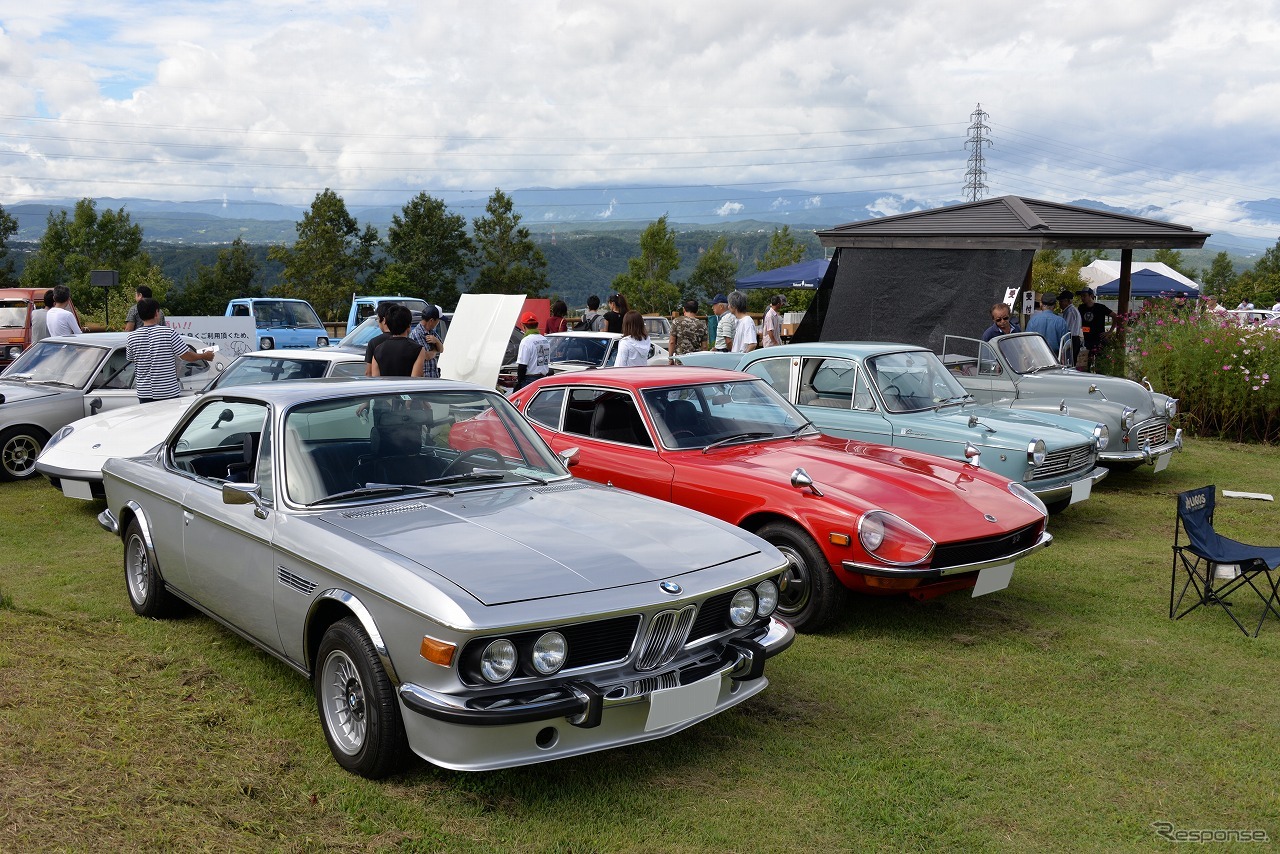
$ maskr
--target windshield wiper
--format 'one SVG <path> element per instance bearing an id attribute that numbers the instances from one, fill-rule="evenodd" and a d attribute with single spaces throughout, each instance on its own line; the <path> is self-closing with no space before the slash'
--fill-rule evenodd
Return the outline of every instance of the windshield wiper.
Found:
<path id="1" fill-rule="evenodd" d="M 442 477 L 431 478 L 422 482 L 423 486 L 430 485 L 452 483 L 479 482 L 486 482 L 500 480 L 508 473 L 513 473 L 508 470 L 486 469 L 475 469 L 470 472 Z"/>
<path id="2" fill-rule="evenodd" d="M 374 483 L 370 483 L 365 486 L 329 495 L 310 503 L 304 506 L 313 507 L 355 497 L 364 497 L 405 492 L 412 492 L 416 494 L 437 495 L 454 495 L 453 491 L 442 488 L 429 488 L 423 485 L 409 485 Z"/>
<path id="3" fill-rule="evenodd" d="M 79 385 L 59 380 L 47 379 L 43 379 L 39 380 L 34 380 L 35 383 L 66 388 L 78 389 Z"/>
<path id="4" fill-rule="evenodd" d="M 706 446 L 701 450 L 704 454 L 716 447 L 739 441 L 748 441 L 753 439 L 768 438 L 773 438 L 777 435 L 771 431 L 748 431 L 723 438 Z"/>
<path id="5" fill-rule="evenodd" d="M 963 395 L 954 396 L 939 400 L 937 406 L 940 407 L 957 403 L 963 404 L 973 399 L 972 394 L 965 394 Z"/>
<path id="6" fill-rule="evenodd" d="M 25 383 L 31 379 L 32 374 L 10 374 L 3 376 L 3 381 L 13 381 Z"/>
<path id="7" fill-rule="evenodd" d="M 1061 367 L 1061 366 L 1055 363 L 1054 364 L 1040 365 L 1023 372 L 1023 375 L 1027 375 L 1034 374 L 1042 370 Z"/>
<path id="8" fill-rule="evenodd" d="M 808 428 L 813 428 L 816 432 L 817 428 L 811 420 L 806 419 L 803 423 L 800 424 L 790 432 L 790 436 L 796 436 Z"/>

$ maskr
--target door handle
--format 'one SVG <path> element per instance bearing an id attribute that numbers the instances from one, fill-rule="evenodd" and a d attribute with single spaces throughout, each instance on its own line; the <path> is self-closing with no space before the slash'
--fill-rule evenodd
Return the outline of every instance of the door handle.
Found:
<path id="1" fill-rule="evenodd" d="M 184 526 L 189 525 L 194 518 L 194 514 L 190 511 L 183 509 L 183 516 Z"/>

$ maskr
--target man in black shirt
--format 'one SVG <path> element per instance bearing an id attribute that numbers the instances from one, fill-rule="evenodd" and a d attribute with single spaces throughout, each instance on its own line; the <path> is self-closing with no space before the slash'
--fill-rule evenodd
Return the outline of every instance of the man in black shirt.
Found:
<path id="1" fill-rule="evenodd" d="M 373 376 L 423 377 L 423 361 L 427 352 L 419 344 L 407 337 L 412 318 L 411 310 L 403 305 L 393 304 L 386 313 L 386 326 L 389 334 L 377 347 L 372 359 Z"/>
<path id="2" fill-rule="evenodd" d="M 1084 346 L 1088 352 L 1088 369 L 1092 371 L 1102 344 L 1102 338 L 1109 318 L 1111 322 L 1111 331 L 1114 331 L 1115 315 L 1111 309 L 1095 300 L 1095 294 L 1092 288 L 1085 288 L 1077 293 L 1081 298 L 1079 309 L 1081 320 L 1081 332 Z"/>
<path id="3" fill-rule="evenodd" d="M 367 343 L 365 357 L 365 376 L 370 377 L 375 375 L 373 371 L 373 357 L 378 346 L 390 336 L 386 323 L 386 316 L 393 303 L 383 301 L 378 304 L 376 310 L 377 323 L 382 332 Z"/>

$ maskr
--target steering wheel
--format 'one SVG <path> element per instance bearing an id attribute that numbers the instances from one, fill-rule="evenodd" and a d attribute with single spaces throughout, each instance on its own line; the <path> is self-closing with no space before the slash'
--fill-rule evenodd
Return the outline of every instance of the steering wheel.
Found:
<path id="1" fill-rule="evenodd" d="M 900 388 L 896 384 L 890 383 L 881 386 L 881 391 L 886 394 L 892 390 L 893 396 L 900 398 L 904 396 Z"/>
<path id="2" fill-rule="evenodd" d="M 496 463 L 496 467 L 505 469 L 506 465 L 502 455 L 494 449 L 487 447 L 476 447 L 462 452 L 445 468 L 439 477 L 447 477 L 454 473 L 454 470 L 463 464 L 479 458 L 487 458 L 492 460 Z"/>

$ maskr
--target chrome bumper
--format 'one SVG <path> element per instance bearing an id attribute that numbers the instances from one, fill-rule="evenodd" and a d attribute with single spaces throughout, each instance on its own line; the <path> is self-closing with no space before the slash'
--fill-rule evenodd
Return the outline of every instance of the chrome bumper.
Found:
<path id="1" fill-rule="evenodd" d="M 618 684 L 596 685 L 583 680 L 571 680 L 554 687 L 530 687 L 509 695 L 487 695 L 480 700 L 443 694 L 412 683 L 401 684 L 398 694 L 405 707 L 421 715 L 450 724 L 476 726 L 494 726 L 518 724 L 567 718 L 574 727 L 588 728 L 600 726 L 605 708 L 617 705 L 634 703 L 648 697 L 626 689 L 636 680 L 632 678 Z M 728 641 L 722 653 L 713 660 L 696 662 L 678 670 L 680 685 L 715 677 L 727 677 L 740 683 L 762 678 L 766 659 L 788 649 L 794 639 L 794 628 L 779 619 L 772 618 L 765 634 L 753 640 L 737 639 Z"/>
<path id="2" fill-rule="evenodd" d="M 1023 481 L 1025 485 L 1047 505 L 1071 497 L 1073 484 L 1088 480 L 1090 484 L 1090 490 L 1109 475 L 1109 470 L 1100 466 L 1096 466 L 1083 476 L 1065 483 L 1051 481 L 1052 485 L 1038 485 L 1036 481 Z"/>
<path id="3" fill-rule="evenodd" d="M 1183 446 L 1182 428 L 1178 428 L 1173 440 L 1162 445 L 1154 447 L 1146 445 L 1137 450 L 1112 452 L 1106 451 L 1099 453 L 1098 458 L 1100 462 L 1143 463 L 1150 465 L 1154 465 L 1156 458 L 1165 454 L 1181 450 Z"/>
<path id="4" fill-rule="evenodd" d="M 105 509 L 97 516 L 97 520 L 101 527 L 109 533 L 116 536 L 119 536 L 119 525 L 117 520 L 109 509 Z"/>
<path id="5" fill-rule="evenodd" d="M 1034 545 L 1013 554 L 994 559 L 973 563 L 940 568 L 920 567 L 894 567 L 881 564 L 865 564 L 852 561 L 842 561 L 842 567 L 847 571 L 860 574 L 894 578 L 912 578 L 931 579 L 976 572 L 988 568 L 1002 566 L 1021 559 L 1050 545 L 1054 539 L 1048 531 L 1044 531 Z"/>

